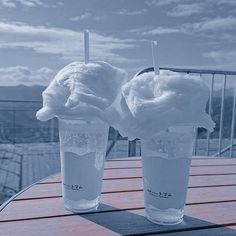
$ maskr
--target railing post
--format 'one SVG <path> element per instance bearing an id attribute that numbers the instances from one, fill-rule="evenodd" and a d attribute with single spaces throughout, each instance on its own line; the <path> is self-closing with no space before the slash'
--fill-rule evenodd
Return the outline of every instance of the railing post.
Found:
<path id="1" fill-rule="evenodd" d="M 128 141 L 128 154 L 129 158 L 131 156 L 136 156 L 136 139 L 132 141 Z"/>
<path id="2" fill-rule="evenodd" d="M 50 142 L 54 142 L 54 118 L 50 120 Z"/>
<path id="3" fill-rule="evenodd" d="M 13 113 L 13 133 L 14 137 L 12 139 L 14 145 L 16 142 L 16 111 L 14 108 Z"/>
<path id="4" fill-rule="evenodd" d="M 235 114 L 236 98 L 236 80 L 235 78 L 234 86 L 234 90 L 233 105 L 232 112 L 231 127 L 231 131 L 230 146 L 230 155 L 229 155 L 232 159 L 233 155 L 233 147 L 234 143 L 233 142 L 234 136 L 235 120 Z"/>
<path id="5" fill-rule="evenodd" d="M 20 161 L 19 166 L 20 164 L 19 177 L 19 191 L 22 190 L 23 186 L 23 161 L 24 161 L 23 157 L 24 157 L 22 153 L 20 156 Z"/>
<path id="6" fill-rule="evenodd" d="M 194 141 L 194 154 L 196 157 L 197 154 L 198 141 L 197 143 L 198 136 L 198 128 L 195 128 L 195 131 L 194 136 L 195 134 Z"/>
<path id="7" fill-rule="evenodd" d="M 193 155 L 195 155 L 196 157 L 197 153 L 198 139 L 198 128 L 195 128 L 194 137 L 194 146 Z M 203 74 L 199 73 L 200 78 L 203 76 L 201 75 Z"/>
<path id="8" fill-rule="evenodd" d="M 211 81 L 210 94 L 208 108 L 208 114 L 211 115 L 212 111 L 212 102 L 213 96 L 214 80 L 214 74 L 212 74 Z M 210 151 L 210 132 L 208 129 L 207 134 L 207 155 L 208 157 L 210 153 L 209 149 Z"/>
<path id="9" fill-rule="evenodd" d="M 219 155 L 221 155 L 222 143 L 222 131 L 223 127 L 224 111 L 224 103 L 225 95 L 226 79 L 227 78 L 226 73 L 223 79 L 222 95 L 221 100 L 221 106 L 220 121 L 219 139 L 218 147 L 218 151 Z"/>
<path id="10" fill-rule="evenodd" d="M 107 158 L 109 154 L 114 147 L 117 141 L 119 135 L 118 131 L 114 129 L 114 135 L 111 143 L 110 146 L 107 147 L 106 156 Z M 111 130 L 110 128 L 109 130 Z"/>

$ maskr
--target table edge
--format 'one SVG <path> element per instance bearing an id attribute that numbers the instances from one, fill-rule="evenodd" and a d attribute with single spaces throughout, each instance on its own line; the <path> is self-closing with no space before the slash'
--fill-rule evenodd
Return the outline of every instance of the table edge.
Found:
<path id="1" fill-rule="evenodd" d="M 46 179 L 54 176 L 55 175 L 59 174 L 60 172 L 60 171 L 51 175 L 47 176 L 46 177 L 39 180 L 28 186 L 24 188 L 20 191 L 14 195 L 5 202 L 0 206 L 0 214 L 4 209 L 5 208 L 11 203 L 12 199 L 13 200 L 21 194 L 35 185 L 41 182 L 42 181 L 46 180 Z"/>

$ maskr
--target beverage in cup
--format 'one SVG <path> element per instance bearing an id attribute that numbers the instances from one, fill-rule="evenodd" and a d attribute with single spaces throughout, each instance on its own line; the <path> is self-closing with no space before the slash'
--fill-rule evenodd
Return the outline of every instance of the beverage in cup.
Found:
<path id="1" fill-rule="evenodd" d="M 73 212 L 84 212 L 96 210 L 99 204 L 100 199 L 104 166 L 108 135 L 109 126 L 102 121 L 89 119 L 88 120 L 68 119 L 59 118 L 59 126 L 60 146 L 61 162 L 62 184 L 63 199 L 65 208 Z"/>
<path id="2" fill-rule="evenodd" d="M 143 178 L 145 212 L 145 216 L 152 222 L 164 225 L 180 224 L 183 220 L 185 203 L 188 185 L 189 173 L 193 148 L 194 136 L 194 128 L 190 126 L 173 126 L 159 133 L 152 139 L 142 140 L 142 156 Z"/>

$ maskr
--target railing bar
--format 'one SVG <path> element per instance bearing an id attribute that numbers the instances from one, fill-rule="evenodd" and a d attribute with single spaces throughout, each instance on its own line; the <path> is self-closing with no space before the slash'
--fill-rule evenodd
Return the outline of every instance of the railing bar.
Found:
<path id="1" fill-rule="evenodd" d="M 223 126 L 224 110 L 224 104 L 225 94 L 226 80 L 227 76 L 225 75 L 223 79 L 222 95 L 221 98 L 221 106 L 220 121 L 219 139 L 218 147 L 218 151 L 219 155 L 221 155 L 222 143 L 222 132 Z"/>
<path id="2" fill-rule="evenodd" d="M 119 134 L 117 130 L 115 128 L 114 131 L 115 133 L 112 140 L 110 141 L 112 141 L 108 148 L 107 148 L 106 152 L 106 156 L 107 158 L 109 154 L 114 147 L 118 138 Z"/>
<path id="3" fill-rule="evenodd" d="M 197 154 L 197 149 L 198 141 L 197 143 L 198 133 L 198 128 L 195 128 L 195 131 L 194 136 L 195 134 L 194 141 L 194 154 L 192 154 L 196 156 Z"/>
<path id="4" fill-rule="evenodd" d="M 184 68 L 167 68 L 163 67 L 165 68 L 161 68 L 159 69 L 167 70 L 171 70 L 176 72 L 180 72 L 195 73 L 200 74 L 198 73 L 207 74 L 214 74 L 212 73 L 216 74 L 229 75 L 236 75 L 236 71 L 229 71 L 213 70 L 206 70 L 196 69 L 188 68 L 190 69 Z"/>
<path id="5" fill-rule="evenodd" d="M 23 186 L 23 162 L 24 158 L 23 160 L 24 156 L 25 155 L 21 155 L 20 158 L 20 165 L 19 180 L 19 191 L 22 190 Z"/>
<path id="6" fill-rule="evenodd" d="M 136 156 L 136 139 L 132 141 L 128 141 L 128 154 L 129 158 L 131 156 Z"/>
<path id="7" fill-rule="evenodd" d="M 50 141 L 53 142 L 54 142 L 54 119 L 55 118 L 51 119 L 49 124 L 50 130 Z"/>
<path id="8" fill-rule="evenodd" d="M 42 101 L 38 100 L 34 100 L 30 101 L 26 100 L 0 100 L 0 104 L 2 102 L 10 102 L 25 103 L 42 103 Z"/>
<path id="9" fill-rule="evenodd" d="M 198 141 L 197 142 L 198 134 L 198 128 L 195 128 L 195 138 L 194 136 L 195 140 L 194 143 L 195 141 L 194 148 L 194 155 L 196 156 L 197 155 Z"/>
<path id="10" fill-rule="evenodd" d="M 194 150 L 193 155 L 197 156 L 195 155 L 197 155 L 198 141 L 198 128 L 195 128 L 195 131 L 194 136 L 195 134 L 194 141 Z M 200 78 L 203 76 L 201 75 L 203 74 L 199 73 Z"/>
<path id="11" fill-rule="evenodd" d="M 205 74 L 214 74 L 231 75 L 236 75 L 236 71 L 232 71 L 216 70 L 199 69 L 189 68 L 182 68 L 160 67 L 160 70 L 170 70 L 176 72 L 189 73 L 193 73 L 200 74 L 198 73 Z M 148 72 L 154 71 L 154 68 L 152 67 L 148 67 L 150 68 L 144 68 L 146 69 L 142 70 L 135 75 L 139 75 L 143 73 Z"/>
<path id="12" fill-rule="evenodd" d="M 208 108 L 208 114 L 211 115 L 212 111 L 212 102 L 213 96 L 214 80 L 214 76 L 216 75 L 212 74 L 211 81 L 210 94 Z M 209 154 L 210 144 L 210 132 L 208 129 L 207 134 L 207 156 L 209 156 L 210 152 Z"/>
<path id="13" fill-rule="evenodd" d="M 236 98 L 236 81 L 235 79 L 234 88 L 234 92 L 233 105 L 232 114 L 231 127 L 231 131 L 230 146 L 230 156 L 232 159 L 233 155 L 233 142 L 234 136 L 235 120 L 235 114 Z"/>

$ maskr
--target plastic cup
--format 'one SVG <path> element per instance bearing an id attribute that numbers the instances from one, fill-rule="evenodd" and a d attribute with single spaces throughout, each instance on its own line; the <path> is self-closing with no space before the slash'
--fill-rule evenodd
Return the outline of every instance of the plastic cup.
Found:
<path id="1" fill-rule="evenodd" d="M 170 127 L 165 131 L 158 133 L 153 139 L 145 140 L 141 140 L 142 148 L 142 160 L 144 195 L 145 214 L 147 219 L 155 223 L 163 225 L 172 225 L 181 223 L 183 220 L 187 189 L 188 187 L 189 172 L 193 148 L 194 138 L 194 128 L 189 126 L 177 126 L 173 127 Z"/>
<path id="2" fill-rule="evenodd" d="M 60 117 L 59 122 L 60 150 L 61 158 L 62 188 L 64 205 L 67 210 L 74 212 L 86 212 L 96 210 L 99 204 L 100 200 L 105 157 L 107 145 L 109 126 L 101 121 L 95 120 L 83 120 L 61 119 Z"/>

